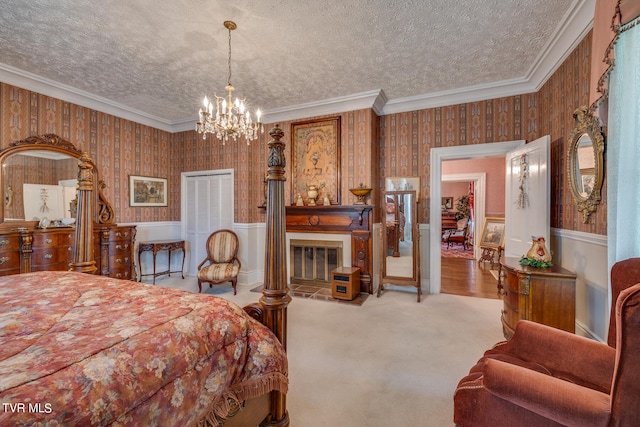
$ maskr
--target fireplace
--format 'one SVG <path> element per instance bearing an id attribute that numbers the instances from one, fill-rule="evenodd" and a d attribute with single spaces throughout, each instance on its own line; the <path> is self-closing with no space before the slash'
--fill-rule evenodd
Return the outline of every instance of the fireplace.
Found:
<path id="1" fill-rule="evenodd" d="M 295 284 L 310 284 L 322 286 L 330 288 L 331 284 L 331 271 L 336 268 L 343 266 L 343 245 L 342 241 L 319 240 L 303 240 L 291 239 L 289 244 L 290 252 L 290 283 Z"/>
<path id="2" fill-rule="evenodd" d="M 373 219 L 373 205 L 331 205 L 329 206 L 286 206 L 286 222 L 287 240 L 293 239 L 326 240 L 342 240 L 343 246 L 343 262 L 337 266 L 354 267 L 360 268 L 360 283 L 362 292 L 373 293 L 372 280 L 372 241 Z M 289 278 L 293 276 L 291 272 L 292 264 L 290 258 L 288 262 Z M 330 280 L 328 275 L 326 281 Z"/>

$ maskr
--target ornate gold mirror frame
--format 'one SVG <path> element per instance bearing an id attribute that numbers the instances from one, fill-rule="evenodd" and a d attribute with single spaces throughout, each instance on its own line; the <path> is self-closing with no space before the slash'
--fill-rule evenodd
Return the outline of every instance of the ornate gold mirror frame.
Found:
<path id="1" fill-rule="evenodd" d="M 91 219 L 97 224 L 111 224 L 114 220 L 114 211 L 104 196 L 102 191 L 107 185 L 99 178 L 97 169 L 90 158 L 83 158 L 84 153 L 78 149 L 70 142 L 54 134 L 29 137 L 23 140 L 12 142 L 7 148 L 0 150 L 0 162 L 3 166 L 3 170 L 0 174 L 0 194 L 5 203 L 0 203 L 0 229 L 5 222 L 10 227 L 20 226 L 19 222 L 26 223 L 33 222 L 27 218 L 17 221 L 9 221 L 5 220 L 6 209 L 12 202 L 14 195 L 20 189 L 11 187 L 9 182 L 5 182 L 6 175 L 12 172 L 4 170 L 6 161 L 15 155 L 24 154 L 28 155 L 43 151 L 54 153 L 79 160 L 78 167 L 75 172 L 76 176 L 82 169 L 82 164 L 86 163 L 91 169 L 97 191 L 93 191 L 92 204 L 92 214 Z M 25 170 L 25 176 L 38 176 L 35 170 Z"/>
<path id="2" fill-rule="evenodd" d="M 590 214 L 595 212 L 601 200 L 601 192 L 604 176 L 604 150 L 605 146 L 603 133 L 597 119 L 591 114 L 586 106 L 580 106 L 573 114 L 577 126 L 572 130 L 569 136 L 569 146 L 567 156 L 568 173 L 570 189 L 576 206 L 579 212 L 582 212 L 583 223 L 588 223 Z"/>

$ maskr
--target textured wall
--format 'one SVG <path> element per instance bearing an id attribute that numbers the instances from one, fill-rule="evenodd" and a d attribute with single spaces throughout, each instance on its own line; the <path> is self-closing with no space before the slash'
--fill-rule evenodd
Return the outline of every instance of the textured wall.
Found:
<path id="1" fill-rule="evenodd" d="M 370 109 L 341 113 L 341 188 L 342 204 L 354 203 L 355 197 L 347 190 L 363 183 L 373 187 L 372 204 L 377 202 L 386 176 L 419 176 L 422 188 L 418 220 L 424 223 L 428 222 L 429 175 L 429 156 L 431 147 L 456 146 L 522 139 L 530 141 L 546 134 L 551 134 L 552 213 L 551 226 L 606 235 L 606 204 L 601 205 L 589 224 L 584 225 L 571 201 L 566 178 L 566 138 L 573 125 L 572 112 L 580 105 L 587 103 L 591 38 L 590 33 L 537 93 L 395 114 L 378 117 Z M 187 171 L 234 168 L 235 174 L 235 221 L 242 223 L 264 222 L 264 211 L 257 208 L 263 201 L 263 177 L 266 170 L 266 144 L 271 125 L 265 127 L 265 133 L 249 146 L 243 143 L 222 145 L 210 137 L 204 140 L 193 131 L 172 134 L 9 85 L 0 83 L 0 147 L 4 148 L 12 141 L 46 133 L 56 133 L 91 154 L 107 187 L 104 193 L 115 209 L 117 222 L 176 221 L 180 220 L 180 172 Z M 169 178 L 169 207 L 130 208 L 128 200 L 128 178 L 130 174 Z M 291 161 L 290 144 L 291 121 L 279 124 L 284 131 L 287 148 L 287 160 Z M 606 199 L 606 180 L 602 200 Z"/>

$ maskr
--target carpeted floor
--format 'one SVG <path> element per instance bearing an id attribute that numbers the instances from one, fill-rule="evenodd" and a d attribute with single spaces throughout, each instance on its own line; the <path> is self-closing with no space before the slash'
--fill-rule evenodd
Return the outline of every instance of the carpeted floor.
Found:
<path id="1" fill-rule="evenodd" d="M 492 345 L 504 339 L 500 322 L 501 300 L 443 294 L 423 295 L 422 303 L 416 303 L 414 291 L 398 290 L 385 292 L 380 298 L 371 297 L 361 308 L 345 304 L 323 304 L 304 298 L 295 298 L 288 306 L 287 348 L 290 382 L 287 405 L 292 425 L 309 427 L 352 426 L 382 427 L 393 426 L 453 427 L 453 395 L 457 383 Z M 203 293 L 224 297 L 242 306 L 257 301 L 259 295 L 249 291 L 257 285 L 238 285 L 238 294 L 234 296 L 231 286 L 226 284 L 203 289 Z M 182 280 L 178 277 L 160 278 L 156 284 L 198 292 L 197 279 L 189 276 Z"/>
<path id="2" fill-rule="evenodd" d="M 366 301 L 369 296 L 367 293 L 361 293 L 352 300 L 345 300 L 333 298 L 332 295 L 331 289 L 325 287 L 309 285 L 300 285 L 292 284 L 290 287 L 290 294 L 295 297 L 332 302 L 360 306 Z M 262 284 L 251 289 L 251 292 L 261 293 L 263 286 Z"/>

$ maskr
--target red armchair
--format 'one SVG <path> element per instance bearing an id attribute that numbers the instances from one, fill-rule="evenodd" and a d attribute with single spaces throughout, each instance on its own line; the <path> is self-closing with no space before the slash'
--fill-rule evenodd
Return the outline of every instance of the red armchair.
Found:
<path id="1" fill-rule="evenodd" d="M 500 343 L 486 352 L 484 356 L 459 383 L 454 395 L 454 421 L 458 427 L 511 426 L 637 426 L 640 421 L 640 294 L 640 283 L 620 292 L 611 315 L 615 326 L 615 347 L 540 324 L 527 321 L 518 322 L 514 336 L 511 340 Z M 640 282 L 640 277 L 632 272 L 640 266 L 640 258 L 626 261 L 612 269 L 612 283 L 622 277 Z M 617 283 L 611 287 L 618 290 L 624 285 Z"/>

